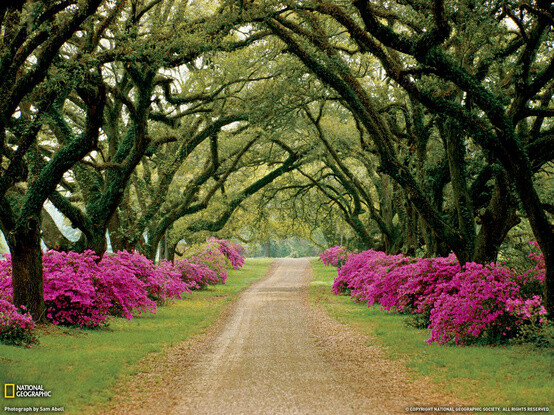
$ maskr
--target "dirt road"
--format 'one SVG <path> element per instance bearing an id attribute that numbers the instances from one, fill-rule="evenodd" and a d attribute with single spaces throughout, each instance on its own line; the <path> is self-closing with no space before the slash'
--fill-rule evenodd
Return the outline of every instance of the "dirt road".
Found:
<path id="1" fill-rule="evenodd" d="M 445 398 L 438 397 L 424 381 L 408 381 L 401 364 L 385 359 L 380 348 L 368 344 L 367 338 L 352 332 L 309 305 L 306 297 L 310 276 L 308 259 L 279 259 L 269 275 L 243 292 L 226 320 L 212 337 L 196 347 L 194 354 L 178 347 L 166 358 L 171 361 L 159 365 L 159 373 L 149 374 L 162 378 L 162 391 L 140 392 L 133 400 L 136 404 L 132 407 L 113 408 L 112 412 L 139 413 L 203 414 L 405 414 L 407 407 L 421 405 L 434 406 L 452 404 Z M 175 365 L 182 365 L 183 369 L 175 374 Z"/>
<path id="2" fill-rule="evenodd" d="M 335 369 L 322 358 L 316 339 L 310 330 L 308 310 L 303 300 L 302 291 L 308 281 L 308 260 L 282 259 L 278 264 L 271 275 L 245 292 L 236 307 L 236 311 L 212 345 L 211 352 L 196 366 L 190 376 L 195 379 L 192 387 L 199 392 L 188 395 L 199 399 L 186 400 L 175 410 L 175 414 L 190 413 L 214 414 L 219 413 L 340 413 L 351 412 L 351 398 L 341 385 Z"/>

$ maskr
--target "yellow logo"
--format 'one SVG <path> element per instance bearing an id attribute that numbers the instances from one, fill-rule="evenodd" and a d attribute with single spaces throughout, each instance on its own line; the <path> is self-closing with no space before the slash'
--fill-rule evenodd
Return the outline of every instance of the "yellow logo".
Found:
<path id="1" fill-rule="evenodd" d="M 15 384 L 4 384 L 4 398 L 7 399 L 15 398 Z"/>

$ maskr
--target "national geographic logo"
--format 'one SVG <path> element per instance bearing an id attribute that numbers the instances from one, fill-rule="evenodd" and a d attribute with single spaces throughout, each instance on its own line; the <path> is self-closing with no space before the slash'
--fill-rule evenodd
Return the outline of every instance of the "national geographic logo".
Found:
<path id="1" fill-rule="evenodd" d="M 10 399 L 15 398 L 15 384 L 4 384 L 4 398 L 6 399 Z"/>
<path id="2" fill-rule="evenodd" d="M 25 398 L 51 398 L 51 391 L 45 390 L 42 385 L 26 385 L 8 384 L 4 384 L 4 399 Z"/>

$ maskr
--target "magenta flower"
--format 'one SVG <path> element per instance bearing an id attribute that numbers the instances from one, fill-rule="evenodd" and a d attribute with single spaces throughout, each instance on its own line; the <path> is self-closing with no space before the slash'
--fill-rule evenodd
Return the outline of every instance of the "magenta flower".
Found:
<path id="1" fill-rule="evenodd" d="M 544 259 L 542 255 L 534 253 L 529 256 L 538 264 L 531 270 L 520 275 L 498 263 L 483 264 L 467 263 L 462 269 L 453 254 L 446 258 L 412 258 L 399 255 L 388 255 L 383 252 L 368 250 L 355 254 L 349 254 L 345 263 L 339 269 L 332 288 L 335 294 L 347 293 L 355 301 L 365 301 L 368 305 L 379 304 L 384 309 L 419 315 L 427 320 L 431 335 L 428 342 L 464 344 L 482 341 L 491 343 L 515 336 L 522 327 L 547 323 L 543 317 L 546 313 L 541 296 L 533 291 L 537 281 L 544 282 Z"/>

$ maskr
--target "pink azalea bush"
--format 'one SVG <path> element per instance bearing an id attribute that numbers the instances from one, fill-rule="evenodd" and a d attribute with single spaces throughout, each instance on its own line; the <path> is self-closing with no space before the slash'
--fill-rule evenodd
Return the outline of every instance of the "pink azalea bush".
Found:
<path id="1" fill-rule="evenodd" d="M 512 337 L 512 332 L 516 329 L 513 315 L 508 313 L 507 304 L 510 300 L 518 298 L 519 287 L 511 270 L 494 264 L 485 265 L 473 263 L 467 263 L 460 272 L 455 275 L 447 285 L 448 290 L 441 292 L 435 301 L 430 312 L 430 321 L 431 335 L 428 343 L 435 341 L 440 344 L 452 341 L 457 344 L 469 344 L 479 339 L 483 339 L 490 343 L 501 341 L 503 336 Z"/>
<path id="2" fill-rule="evenodd" d="M 401 256 L 391 256 L 380 251 L 369 250 L 358 253 L 353 253 L 349 254 L 346 263 L 338 269 L 338 276 L 335 280 L 332 288 L 335 294 L 345 293 L 349 293 L 353 299 L 359 300 L 366 288 L 373 284 L 377 280 L 381 277 L 382 273 L 386 271 L 388 267 L 392 267 Z"/>
<path id="3" fill-rule="evenodd" d="M 429 342 L 462 344 L 481 343 L 498 343 L 514 337 L 530 326 L 537 327 L 546 323 L 546 311 L 539 296 L 541 284 L 544 280 L 544 260 L 541 254 L 530 254 L 537 264 L 532 270 L 520 275 L 496 262 L 487 265 L 468 263 L 461 267 L 453 255 L 446 258 L 413 258 L 400 255 L 390 255 L 369 249 L 358 254 L 350 254 L 346 263 L 338 269 L 338 275 L 333 284 L 335 294 L 348 294 L 356 301 L 370 305 L 379 304 L 383 309 L 409 313 L 416 317 L 417 325 L 430 328 Z"/>
<path id="4" fill-rule="evenodd" d="M 181 270 L 171 261 L 162 260 L 159 264 L 156 265 L 150 277 L 147 281 L 147 289 L 149 297 L 151 298 L 159 304 L 163 304 L 169 300 L 181 299 L 184 292 L 191 293 L 196 287 L 195 283 L 190 282 L 183 279 Z"/>
<path id="5" fill-rule="evenodd" d="M 11 258 L 9 254 L 3 254 L 0 258 L 0 299 L 11 301 L 12 297 L 12 282 L 11 277 L 12 273 L 11 268 Z"/>
<path id="6" fill-rule="evenodd" d="M 30 314 L 26 311 L 23 305 L 19 311 L 10 301 L 0 297 L 0 342 L 7 344 L 19 346 L 29 346 L 38 343 L 38 339 L 34 334 L 35 323 L 34 323 Z"/>
<path id="7" fill-rule="evenodd" d="M 233 242 L 226 239 L 220 239 L 213 237 L 207 239 L 207 243 L 213 242 L 219 245 L 220 253 L 224 255 L 229 261 L 234 270 L 240 269 L 244 265 L 245 259 L 245 248 L 241 245 Z"/>
<path id="8" fill-rule="evenodd" d="M 178 259 L 174 261 L 174 269 L 179 272 L 180 277 L 188 286 L 192 290 L 204 289 L 209 285 L 215 285 L 219 283 L 220 279 L 216 271 L 213 270 L 205 264 L 197 264 L 186 259 Z"/>
<path id="9" fill-rule="evenodd" d="M 326 249 L 320 255 L 320 259 L 324 265 L 329 266 L 341 267 L 348 259 L 348 253 L 346 248 L 342 246 L 337 245 Z"/>
<path id="10" fill-rule="evenodd" d="M 105 255 L 101 261 L 93 251 L 86 251 L 82 253 L 50 251 L 43 254 L 44 295 L 46 306 L 46 318 L 55 324 L 73 326 L 83 328 L 95 328 L 105 325 L 108 314 L 129 319 L 142 312 L 155 312 L 157 304 L 172 298 L 180 298 L 182 293 L 188 292 L 196 285 L 181 278 L 182 272 L 170 262 L 164 261 L 157 265 L 139 253 L 122 251 L 109 255 Z M 12 297 L 11 259 L 9 255 L 4 255 L 4 260 L 0 262 L 0 298 L 11 303 Z"/>
<path id="11" fill-rule="evenodd" d="M 147 284 L 140 279 L 137 272 L 137 268 L 130 259 L 135 255 L 122 251 L 112 255 L 104 255 L 99 265 L 99 272 L 95 285 L 99 295 L 108 299 L 112 305 L 109 311 L 109 315 L 131 319 L 142 312 L 156 313 L 156 302 L 149 298 L 148 293 Z M 149 275 L 143 277 L 147 279 Z"/>
<path id="12" fill-rule="evenodd" d="M 131 309 L 149 311 L 155 311 L 155 303 L 162 304 L 167 300 L 181 298 L 182 293 L 191 291 L 192 286 L 181 278 L 181 274 L 170 261 L 163 261 L 156 265 L 151 260 L 136 251 L 130 253 L 126 251 L 119 251 L 113 254 L 105 255 L 99 265 L 106 277 L 112 277 L 112 283 L 107 286 L 112 287 L 118 286 L 117 279 L 123 279 L 124 285 L 128 291 L 126 297 L 134 298 L 131 308 L 123 307 L 127 310 Z M 129 317 L 129 313 L 126 313 L 125 317 Z"/>
<path id="13" fill-rule="evenodd" d="M 511 298 L 506 301 L 507 311 L 516 317 L 522 320 L 528 320 L 534 323 L 543 323 L 546 310 L 542 303 L 542 298 L 538 295 L 534 295 L 533 297 L 525 300 L 518 298 L 513 299 Z"/>
<path id="14" fill-rule="evenodd" d="M 157 264 L 137 252 L 120 251 L 113 254 L 105 254 L 101 261 L 93 251 L 86 251 L 81 253 L 50 251 L 43 254 L 44 295 L 46 307 L 46 318 L 54 324 L 86 328 L 94 328 L 106 325 L 108 315 L 130 319 L 142 312 L 156 312 L 157 306 L 171 299 L 181 298 L 182 293 L 225 282 L 228 267 L 239 268 L 244 264 L 244 249 L 239 245 L 223 239 L 215 238 L 190 250 L 188 259 L 161 262 Z M 17 310 L 12 302 L 13 293 L 10 255 L 6 254 L 0 262 L 0 341 L 13 344 L 32 344 L 35 340 L 32 332 L 35 326 L 30 315 L 23 310 Z"/>
<path id="15" fill-rule="evenodd" d="M 191 289 L 203 289 L 210 285 L 215 285 L 226 281 L 228 268 L 239 269 L 244 265 L 245 259 L 245 249 L 241 245 L 228 240 L 212 237 L 207 239 L 205 243 L 187 246 L 183 259 L 178 259 L 174 261 L 174 266 L 181 274 L 181 278 L 190 285 Z"/>
<path id="16" fill-rule="evenodd" d="M 185 259 L 187 259 L 189 263 L 200 265 L 204 265 L 214 272 L 217 278 L 217 282 L 213 282 L 209 280 L 202 286 L 220 283 L 224 284 L 227 277 L 227 269 L 231 264 L 228 258 L 220 251 L 220 244 L 212 240 L 204 243 L 190 246 L 185 250 Z"/>
<path id="17" fill-rule="evenodd" d="M 98 258 L 93 251 L 86 251 L 82 253 L 68 252 L 48 251 L 43 256 L 44 295 L 46 306 L 46 318 L 55 324 L 74 326 L 85 328 L 93 328 L 105 325 L 110 309 L 115 306 L 107 295 L 107 290 L 99 292 L 98 287 L 107 283 L 102 279 L 99 267 L 96 262 Z"/>

